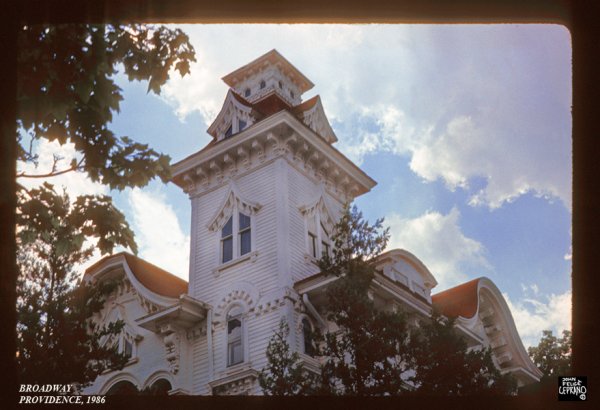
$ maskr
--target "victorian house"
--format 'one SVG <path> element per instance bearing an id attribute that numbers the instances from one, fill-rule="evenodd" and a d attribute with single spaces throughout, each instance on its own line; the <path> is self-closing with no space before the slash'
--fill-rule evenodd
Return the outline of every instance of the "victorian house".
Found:
<path id="1" fill-rule="evenodd" d="M 135 387 L 163 389 L 170 394 L 261 394 L 256 375 L 266 364 L 266 346 L 283 318 L 290 325 L 289 344 L 299 354 L 308 369 L 318 369 L 318 361 L 312 357 L 307 332 L 315 327 L 325 331 L 331 325 L 324 319 L 325 289 L 335 278 L 321 275 L 315 261 L 331 248 L 329 235 L 346 202 L 369 192 L 377 183 L 333 146 L 338 139 L 326 118 L 319 95 L 304 101 L 301 96 L 313 87 L 312 82 L 274 49 L 222 78 L 229 88 L 220 112 L 207 130 L 213 141 L 173 166 L 173 182 L 189 195 L 192 211 L 189 283 L 129 253 L 120 253 L 102 259 L 86 271 L 85 279 L 93 283 L 113 278 L 123 279 L 96 319 L 101 323 L 122 319 L 126 324 L 120 337 L 112 342 L 131 358 L 123 370 L 102 374 L 85 392 L 104 394 Z M 392 249 L 379 256 L 375 262 L 378 271 L 371 288 L 377 304 L 383 308 L 401 307 L 413 320 L 430 316 L 434 305 L 445 315 L 457 318 L 457 327 L 471 346 L 492 346 L 497 367 L 514 375 L 522 386 L 540 379 L 541 373 L 528 358 L 502 293 L 488 278 L 479 278 L 433 295 L 437 279 L 417 257 L 405 249 Z"/>

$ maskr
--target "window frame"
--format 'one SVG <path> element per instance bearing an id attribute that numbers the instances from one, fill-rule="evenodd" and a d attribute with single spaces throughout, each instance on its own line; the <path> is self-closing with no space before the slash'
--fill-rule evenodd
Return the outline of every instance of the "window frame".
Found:
<path id="1" fill-rule="evenodd" d="M 225 368 L 227 369 L 241 365 L 247 362 L 248 355 L 247 346 L 246 321 L 245 314 L 247 310 L 240 303 L 235 303 L 227 309 L 226 319 L 224 328 L 225 348 L 224 356 L 225 360 Z M 240 324 L 240 328 L 239 337 L 236 337 L 235 340 L 230 340 L 229 335 L 229 323 L 233 320 L 239 320 Z M 240 343 L 241 360 L 233 362 L 230 347 L 235 343 Z M 231 315 L 231 311 L 237 309 L 240 311 L 234 315 Z"/>
<path id="2" fill-rule="evenodd" d="M 233 220 L 234 218 L 232 214 L 227 220 L 227 221 L 220 230 L 221 234 L 220 243 L 220 259 L 221 263 L 225 263 L 229 262 L 234 259 L 235 254 L 234 253 L 234 248 L 233 244 L 234 240 L 234 222 Z M 226 241 L 230 241 L 231 245 L 231 254 L 228 260 L 225 260 L 225 245 Z M 232 224 L 231 227 L 231 232 L 224 237 L 224 233 L 225 227 L 229 224 L 230 220 Z"/>
<path id="3" fill-rule="evenodd" d="M 331 240 L 329 236 L 330 235 L 322 222 L 320 213 L 317 209 L 314 213 L 308 213 L 304 215 L 305 231 L 306 254 L 311 258 L 316 259 L 323 257 L 325 250 L 330 257 L 332 247 Z M 311 229 L 311 225 L 314 225 L 315 232 Z M 314 221 L 314 224 L 310 223 Z"/>
<path id="4" fill-rule="evenodd" d="M 256 247 L 256 241 L 255 234 L 256 230 L 255 213 L 253 212 L 246 214 L 238 209 L 237 202 L 232 208 L 226 221 L 216 232 L 218 236 L 217 265 L 216 269 L 224 265 L 235 264 L 238 259 L 245 258 L 252 255 Z M 232 239 L 232 255 L 231 259 L 224 261 L 222 230 L 228 222 L 231 217 L 232 221 L 232 234 L 230 238 Z M 250 233 L 249 237 L 250 244 L 249 248 L 246 252 L 242 254 L 241 235 L 248 232 Z M 250 220 L 249 226 L 240 230 L 239 225 L 240 214 L 249 218 Z"/>
<path id="5" fill-rule="evenodd" d="M 307 344 L 306 335 L 306 327 L 305 323 L 309 324 L 308 325 L 308 330 L 310 334 L 314 334 L 314 326 L 312 322 L 307 315 L 303 315 L 300 319 L 300 323 L 302 343 L 302 352 L 310 357 L 315 357 L 316 353 L 316 346 L 314 346 L 314 338 L 311 338 L 311 347 L 312 351 L 308 352 L 306 348 Z"/>

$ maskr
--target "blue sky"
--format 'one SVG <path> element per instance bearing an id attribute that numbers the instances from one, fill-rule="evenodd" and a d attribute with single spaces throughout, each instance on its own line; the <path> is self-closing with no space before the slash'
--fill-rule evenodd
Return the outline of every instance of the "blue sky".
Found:
<path id="1" fill-rule="evenodd" d="M 383 216 L 392 231 L 391 246 L 405 248 L 424 261 L 440 283 L 434 293 L 480 276 L 490 277 L 504 293 L 526 346 L 536 342 L 544 328 L 559 330 L 570 327 L 571 219 L 571 37 L 565 27 L 550 25 L 242 25 L 183 26 L 196 49 L 198 61 L 185 79 L 173 75 L 159 96 L 146 93 L 146 84 L 128 83 L 123 76 L 116 76 L 125 98 L 112 129 L 169 155 L 176 161 L 202 148 L 211 138 L 205 133 L 221 106 L 228 88 L 220 78 L 275 47 L 316 85 L 302 97 L 307 99 L 319 93 L 328 117 L 338 137 L 337 147 L 379 183 L 372 191 L 355 201 L 370 221 Z M 118 206 L 125 212 L 136 233 L 141 257 L 186 278 L 189 253 L 190 208 L 187 196 L 177 187 L 156 182 L 143 189 L 112 193 Z M 107 192 L 105 188 L 73 175 L 63 180 L 72 192 Z"/>

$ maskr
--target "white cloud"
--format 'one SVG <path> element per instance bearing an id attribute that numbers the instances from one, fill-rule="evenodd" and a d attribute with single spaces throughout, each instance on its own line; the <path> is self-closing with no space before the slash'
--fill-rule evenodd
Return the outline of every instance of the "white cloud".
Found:
<path id="1" fill-rule="evenodd" d="M 570 40 L 568 31 L 562 27 L 549 25 L 480 25 L 458 26 L 399 25 L 216 25 L 184 27 L 196 49 L 198 62 L 192 66 L 192 74 L 182 79 L 174 74 L 165 87 L 163 95 L 182 118 L 192 111 L 199 111 L 208 126 L 220 108 L 228 87 L 218 79 L 275 47 L 316 84 L 315 88 L 305 94 L 304 99 L 320 93 L 327 114 L 338 136 L 340 150 L 360 164 L 366 156 L 384 152 L 409 156 L 412 170 L 426 181 L 443 180 L 450 189 L 467 189 L 470 195 L 470 204 L 496 208 L 529 192 L 546 198 L 558 198 L 571 209 L 571 131 Z M 485 185 L 471 188 L 475 178 Z"/>
<path id="2" fill-rule="evenodd" d="M 387 249 L 402 248 L 416 255 L 429 269 L 439 283 L 434 291 L 438 292 L 463 282 L 468 279 L 464 271 L 465 268 L 492 269 L 485 256 L 485 248 L 481 243 L 464 235 L 459 227 L 459 211 L 454 207 L 447 215 L 430 211 L 415 219 L 405 219 L 395 213 L 385 218 L 385 222 L 390 228 L 391 238 Z"/>
<path id="3" fill-rule="evenodd" d="M 413 151 L 410 167 L 416 173 L 428 181 L 433 181 L 442 178 L 450 189 L 458 187 L 468 189 L 468 181 L 475 177 L 482 177 L 486 179 L 486 186 L 471 197 L 469 203 L 474 206 L 484 204 L 496 209 L 506 202 L 510 202 L 519 196 L 532 191 L 538 196 L 557 197 L 562 199 L 566 206 L 570 208 L 570 180 L 568 175 L 561 175 L 556 172 L 557 163 L 568 167 L 568 158 L 549 157 L 543 158 L 539 157 L 542 141 L 536 141 L 520 136 L 506 137 L 499 132 L 477 123 L 469 116 L 459 116 L 450 121 L 443 132 L 435 138 L 431 144 L 421 145 Z"/>
<path id="4" fill-rule="evenodd" d="M 164 195 L 159 192 L 149 192 L 136 188 L 129 192 L 128 201 L 132 211 L 132 225 L 135 231 L 140 257 L 188 281 L 189 261 L 189 236 L 185 235 L 181 229 L 176 214 L 172 208 L 166 201 Z"/>
<path id="5" fill-rule="evenodd" d="M 71 159 L 79 157 L 75 149 L 74 144 L 68 143 L 61 146 L 57 141 L 48 142 L 45 138 L 36 142 L 35 151 L 38 156 L 38 166 L 31 162 L 18 162 L 18 173 L 22 172 L 28 175 L 37 175 L 46 174 L 52 171 L 53 164 L 57 171 L 69 168 Z M 18 183 L 27 188 L 33 188 L 39 186 L 45 181 L 54 185 L 56 190 L 60 192 L 60 188 L 64 187 L 69 195 L 72 199 L 79 195 L 84 195 L 107 194 L 108 190 L 106 186 L 92 181 L 84 172 L 67 172 L 67 173 L 52 177 L 46 178 L 30 178 L 22 177 L 18 178 Z M 61 159 L 54 165 L 54 155 Z"/>
<path id="6" fill-rule="evenodd" d="M 561 335 L 563 330 L 571 330 L 572 294 L 570 290 L 562 294 L 546 296 L 540 296 L 536 299 L 530 298 L 524 298 L 516 302 L 511 301 L 507 293 L 502 293 L 511 311 L 518 331 L 526 348 L 527 347 L 538 344 L 542 335 L 542 331 L 548 329 L 552 330 L 554 335 Z"/>

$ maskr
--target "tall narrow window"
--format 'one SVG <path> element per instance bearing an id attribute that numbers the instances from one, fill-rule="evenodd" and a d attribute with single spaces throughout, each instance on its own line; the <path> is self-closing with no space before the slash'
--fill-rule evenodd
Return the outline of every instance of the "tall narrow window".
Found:
<path id="1" fill-rule="evenodd" d="M 312 357 L 315 353 L 315 348 L 313 339 L 312 328 L 307 318 L 302 319 L 302 329 L 304 349 L 304 353 Z"/>
<path id="2" fill-rule="evenodd" d="M 131 358 L 133 354 L 133 345 L 131 341 L 130 341 L 126 338 L 124 338 L 123 354 L 128 358 Z"/>
<path id="3" fill-rule="evenodd" d="M 233 133 L 233 129 L 231 124 L 228 129 L 226 131 L 224 137 L 227 138 L 229 138 Z"/>
<path id="4" fill-rule="evenodd" d="M 232 260 L 233 256 L 233 217 L 230 217 L 229 219 L 222 229 L 221 238 L 221 249 L 222 263 L 228 262 L 228 261 Z"/>
<path id="5" fill-rule="evenodd" d="M 309 254 L 313 257 L 317 258 L 317 238 L 312 232 L 308 232 L 309 244 Z"/>
<path id="6" fill-rule="evenodd" d="M 329 234 L 322 223 L 321 224 L 321 243 L 322 247 L 321 252 L 322 252 L 322 256 L 329 255 L 330 253 Z"/>
<path id="7" fill-rule="evenodd" d="M 244 121 L 240 119 L 238 122 L 238 131 L 240 132 L 246 127 L 247 123 Z"/>
<path id="8" fill-rule="evenodd" d="M 251 223 L 250 217 L 243 214 L 239 212 L 239 238 L 240 256 L 250 252 L 251 250 L 251 230 L 250 221 Z"/>
<path id="9" fill-rule="evenodd" d="M 250 88 L 246 88 L 244 92 L 244 96 L 246 97 L 250 96 L 251 91 Z"/>
<path id="10" fill-rule="evenodd" d="M 266 84 L 264 80 L 261 80 L 260 85 L 260 89 L 261 89 L 265 88 Z"/>
<path id="11" fill-rule="evenodd" d="M 315 216 L 313 216 L 308 218 L 308 247 L 309 255 L 315 258 L 319 257 L 318 256 L 318 240 L 316 226 L 316 220 Z"/>
<path id="12" fill-rule="evenodd" d="M 242 324 L 242 312 L 241 308 L 236 306 L 230 310 L 227 316 L 227 366 L 231 366 L 243 362 Z"/>

